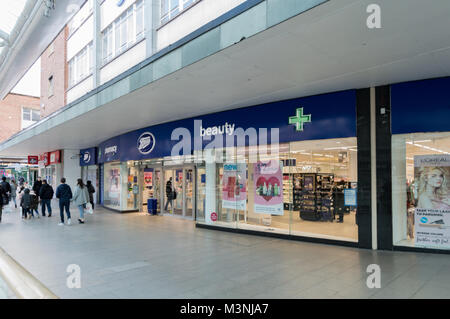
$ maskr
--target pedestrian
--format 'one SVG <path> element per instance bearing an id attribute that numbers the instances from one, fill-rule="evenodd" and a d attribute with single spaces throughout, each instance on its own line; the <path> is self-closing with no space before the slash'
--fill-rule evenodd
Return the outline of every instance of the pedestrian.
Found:
<path id="1" fill-rule="evenodd" d="M 95 189 L 90 180 L 88 180 L 86 185 L 89 193 L 89 200 L 92 206 L 92 209 L 94 209 L 94 199 L 93 194 L 95 193 Z"/>
<path id="2" fill-rule="evenodd" d="M 84 210 L 86 207 L 86 205 L 89 201 L 89 193 L 87 188 L 84 184 L 81 178 L 80 177 L 77 181 L 77 185 L 74 192 L 73 199 L 74 204 L 78 207 L 80 215 L 80 217 L 78 220 L 80 224 L 84 224 L 85 223 L 84 216 Z"/>
<path id="3" fill-rule="evenodd" d="M 7 194 L 1 184 L 0 185 L 0 224 L 2 219 L 3 202 L 3 198 L 7 196 Z"/>
<path id="4" fill-rule="evenodd" d="M 39 196 L 40 190 L 42 186 L 42 182 L 40 177 L 37 177 L 37 179 L 34 183 L 32 189 L 35 193 L 38 197 Z"/>
<path id="5" fill-rule="evenodd" d="M 33 217 L 34 219 L 34 213 L 36 213 L 37 217 L 40 218 L 40 216 L 38 210 L 39 202 L 39 198 L 34 191 L 30 191 L 31 204 L 30 209 L 31 214 L 30 218 Z"/>
<path id="6" fill-rule="evenodd" d="M 27 188 L 23 185 L 21 185 L 18 192 L 18 201 L 22 211 L 22 218 L 24 218 L 25 214 L 24 209 L 20 203 L 21 203 L 22 198 L 24 194 L 24 190 Z"/>
<path id="7" fill-rule="evenodd" d="M 20 186 L 24 185 L 25 181 L 25 179 L 21 176 L 19 179 L 19 186 Z"/>
<path id="8" fill-rule="evenodd" d="M 16 197 L 17 195 L 17 190 L 18 186 L 15 180 L 12 180 L 10 185 L 11 191 L 11 199 L 14 203 L 16 209 L 17 207 Z"/>
<path id="9" fill-rule="evenodd" d="M 11 188 L 10 184 L 6 181 L 6 177 L 4 175 L 2 178 L 2 182 L 0 183 L 3 188 L 7 194 L 6 198 L 6 202 L 4 199 L 3 204 L 4 205 L 8 205 L 10 196 L 11 194 Z"/>
<path id="10" fill-rule="evenodd" d="M 72 198 L 72 192 L 70 186 L 66 184 L 66 180 L 65 178 L 61 178 L 61 183 L 57 188 L 56 192 L 56 196 L 59 200 L 60 216 L 61 222 L 57 225 L 63 226 L 64 224 L 64 209 L 65 209 L 67 217 L 67 224 L 70 225 L 71 223 L 70 206 L 70 202 Z"/>
<path id="11" fill-rule="evenodd" d="M 48 213 L 48 217 L 51 217 L 52 214 L 51 201 L 53 197 L 54 193 L 52 186 L 48 184 L 46 179 L 45 178 L 42 182 L 42 186 L 40 190 L 39 195 L 41 199 L 41 212 L 43 217 L 47 216 L 45 211 L 47 206 Z"/>
<path id="12" fill-rule="evenodd" d="M 27 219 L 27 217 L 31 218 L 32 212 L 31 210 L 30 212 L 31 206 L 31 201 L 30 190 L 27 188 L 25 188 L 23 192 L 24 192 L 21 198 L 20 205 L 21 206 L 23 210 L 23 214 L 22 219 Z"/>
<path id="13" fill-rule="evenodd" d="M 172 209 L 173 208 L 172 199 L 173 201 L 173 196 L 172 181 L 172 177 L 170 177 L 166 184 L 166 191 L 167 201 L 165 207 L 165 211 L 167 211 L 168 207 L 169 202 Z"/>

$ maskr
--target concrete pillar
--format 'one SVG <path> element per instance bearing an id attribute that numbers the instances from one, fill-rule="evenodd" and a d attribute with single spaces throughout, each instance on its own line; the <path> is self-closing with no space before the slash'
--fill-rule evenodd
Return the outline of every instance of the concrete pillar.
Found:
<path id="1" fill-rule="evenodd" d="M 79 155 L 80 151 L 71 149 L 62 149 L 63 156 L 62 154 L 63 159 L 62 168 L 63 166 L 62 173 L 62 177 L 66 177 L 66 182 L 73 190 L 76 185 L 78 178 L 81 178 L 81 168 L 79 164 Z M 59 179 L 57 184 L 59 185 Z"/>

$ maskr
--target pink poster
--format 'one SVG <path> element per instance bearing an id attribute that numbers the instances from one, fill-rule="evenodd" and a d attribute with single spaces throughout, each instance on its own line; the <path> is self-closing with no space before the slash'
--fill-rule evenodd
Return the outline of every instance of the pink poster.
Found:
<path id="1" fill-rule="evenodd" d="M 283 204 L 282 162 L 275 160 L 271 160 L 266 162 L 259 162 L 254 165 L 254 181 L 255 195 L 254 204 L 255 213 L 278 215 L 284 215 Z"/>
<path id="2" fill-rule="evenodd" d="M 153 172 L 151 171 L 144 171 L 144 183 L 146 187 L 148 186 L 152 186 L 152 178 Z"/>
<path id="3" fill-rule="evenodd" d="M 246 202 L 246 163 L 242 164 L 224 164 L 224 167 L 222 179 L 222 207 L 224 208 L 240 210 L 245 210 Z"/>

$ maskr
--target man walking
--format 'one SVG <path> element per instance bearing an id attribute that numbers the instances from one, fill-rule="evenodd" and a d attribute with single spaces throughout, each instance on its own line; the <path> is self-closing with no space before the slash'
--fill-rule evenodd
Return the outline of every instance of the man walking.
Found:
<path id="1" fill-rule="evenodd" d="M 64 224 L 64 209 L 66 210 L 67 220 L 67 224 L 70 225 L 71 223 L 71 217 L 69 207 L 70 209 L 70 201 L 72 198 L 72 192 L 70 187 L 66 183 L 66 179 L 62 177 L 61 182 L 56 191 L 56 196 L 59 200 L 60 215 L 61 221 L 58 225 L 63 226 Z"/>
<path id="2" fill-rule="evenodd" d="M 42 216 L 45 217 L 46 215 L 45 211 L 47 205 L 48 213 L 48 217 L 51 217 L 52 212 L 51 205 L 51 201 L 53 197 L 54 193 L 52 186 L 48 184 L 46 179 L 45 178 L 42 182 L 42 186 L 40 190 L 39 195 L 41 199 L 41 206 Z"/>

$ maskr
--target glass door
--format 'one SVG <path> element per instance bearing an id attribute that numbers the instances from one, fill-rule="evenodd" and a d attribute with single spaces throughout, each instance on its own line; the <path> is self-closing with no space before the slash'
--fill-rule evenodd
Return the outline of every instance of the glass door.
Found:
<path id="1" fill-rule="evenodd" d="M 142 196 L 141 203 L 142 211 L 147 212 L 149 207 L 147 207 L 149 199 L 157 199 L 157 214 L 161 213 L 162 201 L 163 197 L 162 190 L 162 169 L 158 167 L 152 167 L 144 166 L 146 167 L 141 169 L 141 178 L 140 185 L 142 185 Z"/>
<path id="2" fill-rule="evenodd" d="M 194 204 L 193 198 L 194 186 L 194 170 L 191 168 L 186 168 L 185 171 L 185 188 L 184 186 L 185 194 L 185 211 L 184 216 L 186 217 L 193 218 Z"/>

